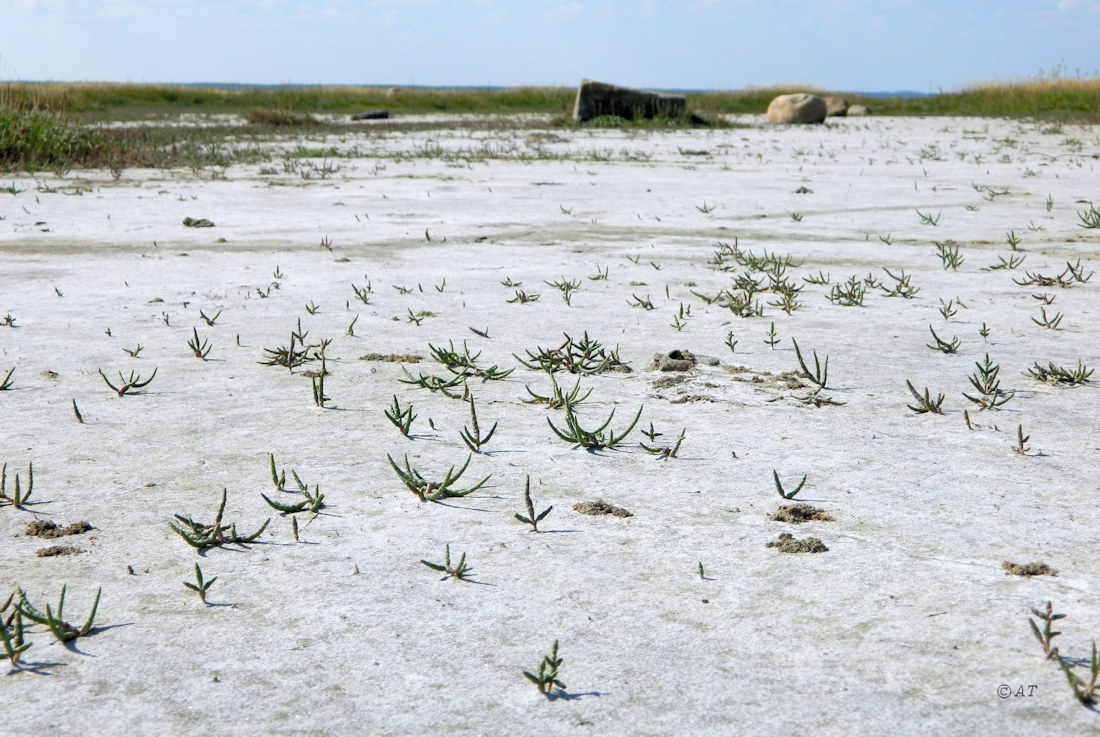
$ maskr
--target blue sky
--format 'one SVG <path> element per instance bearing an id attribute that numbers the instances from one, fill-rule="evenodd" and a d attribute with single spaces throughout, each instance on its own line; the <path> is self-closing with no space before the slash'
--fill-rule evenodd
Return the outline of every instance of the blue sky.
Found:
<path id="1" fill-rule="evenodd" d="M 70 81 L 477 85 L 575 85 L 582 77 L 653 88 L 728 89 L 784 83 L 810 84 L 833 90 L 872 91 L 884 90 L 949 91 L 979 81 L 1031 79 L 1062 65 L 1069 76 L 1095 76 L 1100 68 L 1100 0 L 507 0 L 4 0 L 0 0 L 0 79 Z"/>

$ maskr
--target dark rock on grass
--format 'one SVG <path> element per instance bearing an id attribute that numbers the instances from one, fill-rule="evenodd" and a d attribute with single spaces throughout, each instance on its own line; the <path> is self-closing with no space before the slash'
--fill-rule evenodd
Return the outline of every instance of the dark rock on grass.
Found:
<path id="1" fill-rule="evenodd" d="M 649 119 L 658 117 L 677 118 L 686 115 L 686 98 L 681 95 L 670 95 L 629 88 L 583 79 L 578 88 L 573 115 L 574 121 L 581 122 L 604 116 L 616 116 L 627 120 L 640 119 Z"/>
<path id="2" fill-rule="evenodd" d="M 183 222 L 184 226 L 188 227 L 197 228 L 215 227 L 214 223 L 208 219 L 204 218 L 196 219 L 189 217 L 184 217 Z"/>
<path id="3" fill-rule="evenodd" d="M 597 516 L 609 515 L 626 518 L 634 515 L 627 510 L 610 504 L 601 499 L 594 501 L 577 503 L 573 508 L 578 513 Z"/>
<path id="4" fill-rule="evenodd" d="M 390 115 L 389 111 L 384 109 L 378 109 L 376 110 L 370 110 L 357 113 L 351 115 L 350 118 L 353 121 L 389 119 Z"/>
<path id="5" fill-rule="evenodd" d="M 820 539 L 812 537 L 808 537 L 801 540 L 795 539 L 790 533 L 781 533 L 777 540 L 767 543 L 767 547 L 773 547 L 784 553 L 816 553 L 827 552 L 828 548 L 824 545 Z"/>

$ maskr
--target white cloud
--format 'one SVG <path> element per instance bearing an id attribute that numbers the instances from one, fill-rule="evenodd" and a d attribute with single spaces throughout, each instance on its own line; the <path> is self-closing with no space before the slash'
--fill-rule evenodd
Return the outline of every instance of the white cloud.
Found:
<path id="1" fill-rule="evenodd" d="M 583 12 L 584 8 L 581 2 L 560 3 L 553 11 L 553 15 L 564 18 L 568 18 L 573 17 Z"/>

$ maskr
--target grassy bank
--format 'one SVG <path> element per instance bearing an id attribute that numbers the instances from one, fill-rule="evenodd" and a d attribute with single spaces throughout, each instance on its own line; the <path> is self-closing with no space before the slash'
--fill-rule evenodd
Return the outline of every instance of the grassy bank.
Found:
<path id="1" fill-rule="evenodd" d="M 247 113 L 256 109 L 283 110 L 303 114 L 336 114 L 383 108 L 395 114 L 434 113 L 522 113 L 567 114 L 573 106 L 574 88 L 523 87 L 501 90 L 476 89 L 446 90 L 358 87 L 274 88 L 229 90 L 175 86 L 91 83 L 10 84 L 0 92 L 0 108 L 16 100 L 22 108 L 60 112 L 86 120 L 125 119 L 185 113 Z M 990 83 L 974 85 L 960 91 L 919 98 L 868 98 L 857 95 L 845 95 L 850 102 L 864 104 L 883 115 L 945 115 L 996 117 L 1023 117 L 1100 122 L 1100 78 L 1071 79 L 1058 78 L 1012 83 Z M 806 86 L 784 86 L 688 95 L 689 108 L 712 113 L 762 113 L 775 95 L 796 91 L 830 92 Z"/>
<path id="2" fill-rule="evenodd" d="M 249 139 L 260 141 L 293 126 L 305 132 L 323 127 L 331 132 L 338 129 L 315 116 L 348 114 L 371 109 L 388 109 L 393 115 L 433 113 L 481 114 L 539 113 L 567 121 L 575 93 L 572 88 L 523 87 L 503 90 L 340 87 L 229 90 L 176 86 L 92 83 L 52 84 L 9 84 L 0 88 L 0 171 L 64 170 L 85 167 L 121 168 L 219 165 L 252 157 Z M 1017 83 L 979 84 L 958 92 L 920 98 L 869 98 L 845 94 L 849 102 L 868 105 L 876 115 L 1008 117 L 1068 122 L 1100 123 L 1100 78 L 1082 79 L 1057 78 Z M 776 95 L 796 91 L 828 92 L 803 86 L 762 88 L 688 95 L 688 108 L 710 117 L 723 114 L 761 114 Z M 117 120 L 170 119 L 181 114 L 241 114 L 249 123 L 197 131 L 168 126 L 120 130 L 85 125 Z M 209 153 L 228 151 L 222 143 L 230 135 L 238 141 L 231 156 Z"/>

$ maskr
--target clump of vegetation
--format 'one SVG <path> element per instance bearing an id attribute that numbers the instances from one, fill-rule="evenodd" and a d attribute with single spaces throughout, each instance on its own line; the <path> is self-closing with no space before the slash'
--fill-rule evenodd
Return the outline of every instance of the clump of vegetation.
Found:
<path id="1" fill-rule="evenodd" d="M 262 125 L 276 127 L 298 127 L 319 125 L 320 121 L 312 115 L 294 112 L 286 109 L 257 108 L 250 111 L 246 116 L 247 122 L 253 125 Z"/>
<path id="2" fill-rule="evenodd" d="M 530 681 L 535 684 L 541 694 L 549 695 L 554 688 L 565 689 L 566 685 L 558 679 L 558 669 L 563 661 L 558 655 L 558 641 L 554 640 L 550 655 L 544 657 L 540 663 L 537 674 L 527 671 L 523 671 L 524 676 Z"/>
<path id="3" fill-rule="evenodd" d="M 100 133 L 79 127 L 60 113 L 35 109 L 23 109 L 0 97 L 0 171 L 29 171 L 67 169 L 77 166 L 94 166 L 101 163 L 107 144 Z"/>

